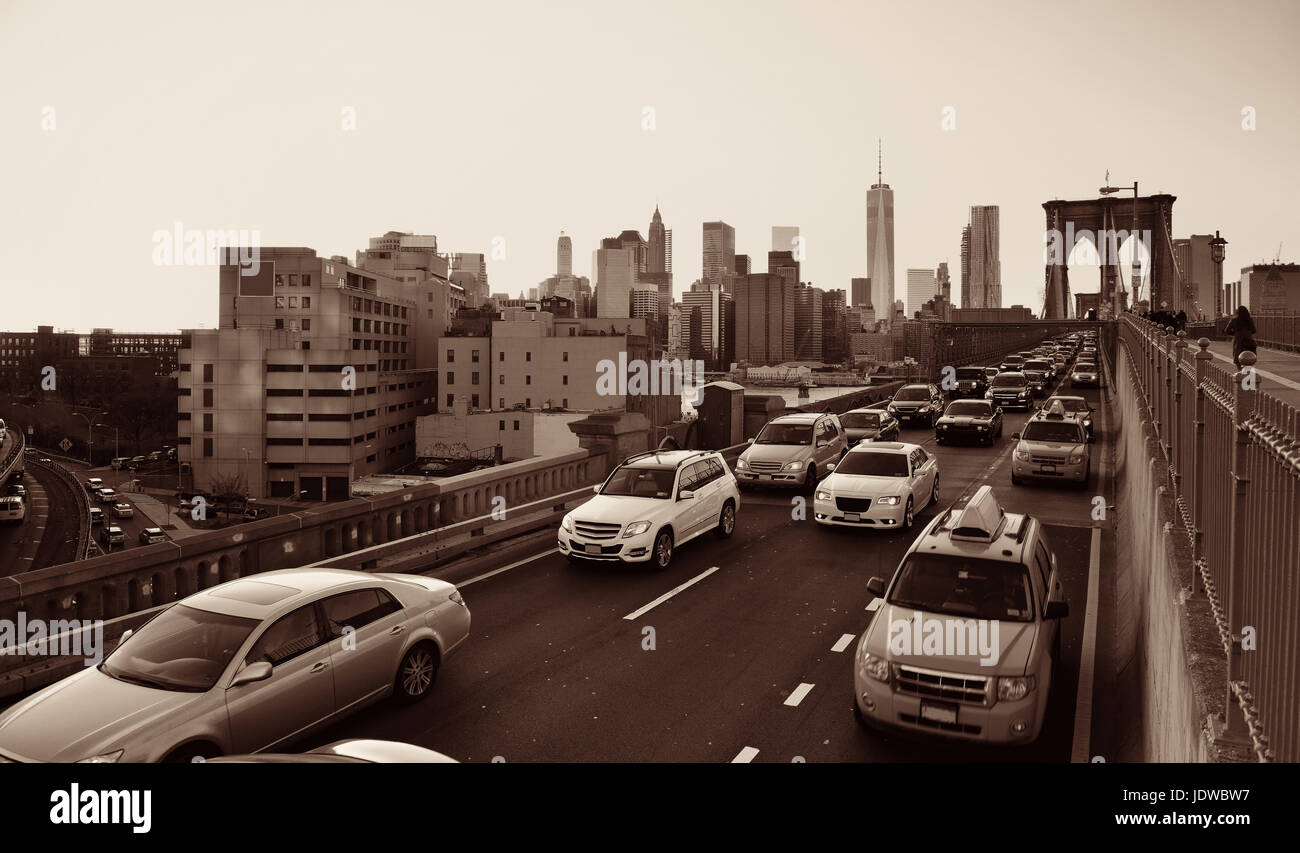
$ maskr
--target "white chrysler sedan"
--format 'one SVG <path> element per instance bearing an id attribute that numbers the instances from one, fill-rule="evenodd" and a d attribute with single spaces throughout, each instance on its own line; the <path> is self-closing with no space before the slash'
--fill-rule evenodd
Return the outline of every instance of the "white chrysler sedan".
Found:
<path id="1" fill-rule="evenodd" d="M 916 513 L 939 500 L 939 475 L 937 459 L 917 444 L 894 442 L 862 443 L 850 450 L 828 476 L 819 483 L 814 497 L 814 518 L 819 524 L 894 529 L 911 529 Z"/>
<path id="2" fill-rule="evenodd" d="M 98 763 L 178 761 L 274 750 L 390 694 L 409 703 L 428 696 L 439 666 L 469 635 L 470 611 L 453 584 L 421 576 L 306 568 L 259 573 L 203 590 L 161 612 L 123 640 L 103 662 L 49 686 L 0 714 L 0 760 Z"/>

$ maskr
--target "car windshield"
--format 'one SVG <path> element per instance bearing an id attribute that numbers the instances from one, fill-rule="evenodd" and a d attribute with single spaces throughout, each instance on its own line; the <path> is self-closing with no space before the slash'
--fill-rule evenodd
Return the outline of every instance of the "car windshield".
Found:
<path id="1" fill-rule="evenodd" d="M 879 413 L 873 412 L 849 412 L 840 417 L 841 424 L 846 428 L 867 429 L 873 429 L 878 427 L 880 423 L 880 417 Z"/>
<path id="2" fill-rule="evenodd" d="M 856 451 L 848 453 L 836 468 L 835 474 L 897 477 L 908 477 L 908 463 L 906 454 L 888 451 Z"/>
<path id="3" fill-rule="evenodd" d="M 666 499 L 671 496 L 675 477 L 675 469 L 658 467 L 638 467 L 625 465 L 616 470 L 602 489 L 601 494 L 615 496 L 630 496 Z"/>
<path id="4" fill-rule="evenodd" d="M 100 671 L 117 680 L 165 690 L 189 692 L 205 692 L 212 687 L 253 630 L 260 624 L 258 620 L 213 613 L 181 604 L 177 604 L 153 618 L 117 649 L 99 666 Z"/>
<path id="5" fill-rule="evenodd" d="M 997 388 L 1019 388 L 1024 386 L 1025 380 L 1023 376 L 1019 375 L 999 375 L 992 380 L 992 387 Z"/>
<path id="6" fill-rule="evenodd" d="M 895 401 L 924 401 L 929 399 L 929 394 L 927 389 L 922 387 L 916 387 L 912 388 L 904 388 L 899 390 L 894 398 Z"/>
<path id="7" fill-rule="evenodd" d="M 1081 362 L 1075 367 L 1076 372 L 1086 372 L 1095 370 L 1095 365 L 1087 362 Z"/>
<path id="8" fill-rule="evenodd" d="M 1051 398 L 1044 404 L 1044 408 L 1049 408 L 1058 403 L 1068 412 L 1086 412 L 1090 410 L 1087 401 L 1081 398 Z"/>
<path id="9" fill-rule="evenodd" d="M 1044 374 L 1042 371 L 1034 370 L 1027 370 L 1023 372 L 1027 380 L 1040 380 L 1044 378 Z"/>
<path id="10" fill-rule="evenodd" d="M 1026 424 L 1021 437 L 1027 441 L 1062 443 L 1082 443 L 1079 427 L 1074 421 L 1035 420 Z"/>
<path id="11" fill-rule="evenodd" d="M 977 619 L 1028 622 L 1033 620 L 1032 595 L 1028 574 L 1021 564 L 961 556 L 913 553 L 899 570 L 898 576 L 887 600 L 889 604 L 935 613 Z"/>
<path id="12" fill-rule="evenodd" d="M 1036 370 L 1042 370 L 1050 366 L 1049 362 L 1042 360 L 1034 360 L 1026 363 L 1026 367 Z"/>
<path id="13" fill-rule="evenodd" d="M 769 423 L 760 432 L 755 441 L 756 444 L 803 445 L 811 445 L 812 437 L 812 426 L 807 424 L 775 423 Z"/>
<path id="14" fill-rule="evenodd" d="M 950 404 L 946 411 L 946 415 L 951 416 L 961 416 L 990 417 L 992 413 L 991 407 L 976 401 L 960 401 Z"/>

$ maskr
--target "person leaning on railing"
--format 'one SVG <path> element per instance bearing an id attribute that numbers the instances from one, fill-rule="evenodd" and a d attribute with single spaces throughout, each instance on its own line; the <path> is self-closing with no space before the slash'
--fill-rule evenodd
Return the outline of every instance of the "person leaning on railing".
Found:
<path id="1" fill-rule="evenodd" d="M 1244 351 L 1257 352 L 1257 346 L 1254 336 L 1256 329 L 1248 309 L 1244 305 L 1238 307 L 1236 315 L 1228 324 L 1225 329 L 1225 334 L 1233 335 L 1233 359 L 1238 368 L 1242 367 L 1239 355 Z"/>

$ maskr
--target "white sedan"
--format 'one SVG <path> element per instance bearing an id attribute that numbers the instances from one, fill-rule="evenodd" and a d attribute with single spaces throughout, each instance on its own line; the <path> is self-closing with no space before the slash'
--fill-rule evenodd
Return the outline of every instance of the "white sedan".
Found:
<path id="1" fill-rule="evenodd" d="M 102 662 L 43 689 L 0 714 L 0 760 L 103 763 L 177 761 L 274 750 L 389 695 L 410 703 L 428 696 L 441 662 L 465 641 L 471 614 L 454 585 L 424 576 L 307 568 L 260 573 L 203 590 L 164 610 L 131 634 Z"/>
<path id="2" fill-rule="evenodd" d="M 939 499 L 939 475 L 937 458 L 916 444 L 894 442 L 858 444 L 848 452 L 827 477 L 818 484 L 814 500 L 814 518 L 819 524 L 890 529 L 911 529 L 917 512 Z"/>

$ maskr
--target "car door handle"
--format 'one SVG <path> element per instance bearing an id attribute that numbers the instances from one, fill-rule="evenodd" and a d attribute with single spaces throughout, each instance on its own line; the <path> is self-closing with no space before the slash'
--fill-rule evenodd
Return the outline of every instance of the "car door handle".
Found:
<path id="1" fill-rule="evenodd" d="M 403 632 L 405 627 L 404 625 L 399 624 L 391 628 L 389 633 L 392 635 L 397 635 Z"/>
<path id="2" fill-rule="evenodd" d="M 324 661 L 320 661 L 313 665 L 309 671 L 311 673 L 318 673 L 323 671 L 329 666 L 328 662 Z"/>

